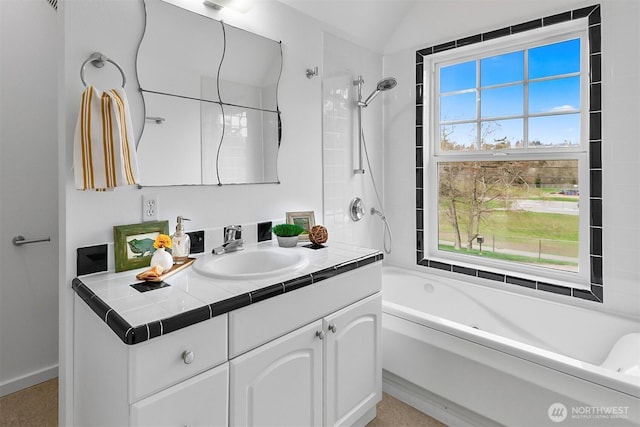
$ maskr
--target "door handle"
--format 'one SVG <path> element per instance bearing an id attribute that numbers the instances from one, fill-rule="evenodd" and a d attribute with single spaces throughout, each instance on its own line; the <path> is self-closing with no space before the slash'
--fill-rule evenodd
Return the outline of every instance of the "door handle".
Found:
<path id="1" fill-rule="evenodd" d="M 24 236 L 20 235 L 13 237 L 12 242 L 15 246 L 21 246 L 27 244 L 36 243 L 40 242 L 51 241 L 51 238 L 49 237 L 37 239 L 33 239 L 27 240 Z"/>

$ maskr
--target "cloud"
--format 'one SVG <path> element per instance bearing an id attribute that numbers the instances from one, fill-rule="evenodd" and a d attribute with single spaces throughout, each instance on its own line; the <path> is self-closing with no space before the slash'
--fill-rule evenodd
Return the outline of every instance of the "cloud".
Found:
<path id="1" fill-rule="evenodd" d="M 565 111 L 573 111 L 578 109 L 570 105 L 562 105 L 560 106 L 554 107 L 550 110 L 554 112 Z"/>

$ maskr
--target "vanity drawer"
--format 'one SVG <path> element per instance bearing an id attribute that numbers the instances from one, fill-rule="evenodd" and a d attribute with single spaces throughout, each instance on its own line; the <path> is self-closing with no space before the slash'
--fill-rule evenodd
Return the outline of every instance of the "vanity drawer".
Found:
<path id="1" fill-rule="evenodd" d="M 229 364 L 227 363 L 205 372 L 137 402 L 131 406 L 131 419 L 130 426 L 135 427 L 186 426 L 218 426 L 222 427 L 228 425 L 228 399 L 229 377 Z"/>
<path id="2" fill-rule="evenodd" d="M 371 264 L 313 284 L 242 308 L 229 313 L 229 359 L 233 358 L 263 344 L 375 293 L 381 291 L 381 262 Z"/>
<path id="3" fill-rule="evenodd" d="M 129 403 L 132 403 L 151 394 L 227 361 L 228 323 L 226 314 L 213 318 L 131 347 L 129 355 Z"/>

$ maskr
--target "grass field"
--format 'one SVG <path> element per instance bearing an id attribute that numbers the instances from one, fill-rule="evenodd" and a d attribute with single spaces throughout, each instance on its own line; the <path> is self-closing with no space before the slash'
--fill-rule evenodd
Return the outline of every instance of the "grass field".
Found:
<path id="1" fill-rule="evenodd" d="M 578 215 L 568 215 L 552 213 L 545 213 L 516 210 L 508 210 L 504 208 L 504 202 L 494 200 L 488 207 L 495 209 L 483 215 L 483 220 L 480 226 L 480 233 L 485 239 L 483 246 L 483 256 L 492 257 L 530 263 L 541 263 L 559 265 L 577 265 L 570 258 L 578 258 L 579 220 Z M 441 204 L 439 234 L 439 241 L 454 242 L 454 229 L 446 215 L 446 206 Z M 466 212 L 460 211 L 465 207 L 459 206 L 459 224 L 463 248 L 466 253 Z M 453 245 L 443 244 L 439 245 L 442 250 L 454 250 Z M 478 244 L 474 239 L 472 254 L 477 254 Z M 556 198 L 542 194 L 543 200 L 556 200 Z M 565 197 L 560 197 L 561 201 L 575 201 L 575 198 Z M 526 254 L 513 254 L 521 252 Z"/>
<path id="2" fill-rule="evenodd" d="M 579 217 L 575 215 L 569 215 L 523 211 L 494 210 L 485 214 L 480 229 L 480 234 L 487 236 L 492 234 L 523 238 L 549 240 L 578 241 L 578 225 Z M 453 233 L 453 228 L 450 221 L 443 219 L 440 223 L 440 231 L 446 233 Z M 467 224 L 463 215 L 459 215 L 460 230 L 463 235 Z M 446 209 L 441 209 L 441 218 L 446 218 Z"/>
<path id="3" fill-rule="evenodd" d="M 480 253 L 479 249 L 474 249 L 470 251 L 463 247 L 459 252 L 465 254 L 480 256 L 485 258 L 498 259 L 531 264 L 561 266 L 569 266 L 574 267 L 579 264 L 576 262 L 559 260 L 544 258 L 540 258 L 532 256 L 518 255 L 496 252 L 492 252 L 485 249 Z M 452 245 L 440 244 L 439 249 L 447 251 L 455 251 L 454 246 Z"/>

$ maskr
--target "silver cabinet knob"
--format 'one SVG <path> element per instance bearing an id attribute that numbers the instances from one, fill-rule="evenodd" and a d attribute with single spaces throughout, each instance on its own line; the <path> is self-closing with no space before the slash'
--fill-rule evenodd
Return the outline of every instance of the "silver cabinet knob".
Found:
<path id="1" fill-rule="evenodd" d="M 337 329 L 336 325 L 334 324 L 330 324 L 328 327 L 328 328 L 332 333 L 336 333 Z"/>
<path id="2" fill-rule="evenodd" d="M 185 364 L 190 364 L 194 361 L 195 357 L 195 354 L 191 351 L 184 351 L 182 354 L 182 358 Z"/>
<path id="3" fill-rule="evenodd" d="M 316 337 L 317 337 L 321 340 L 323 340 L 325 336 L 325 334 L 323 330 L 319 330 L 321 331 L 316 331 Z"/>

